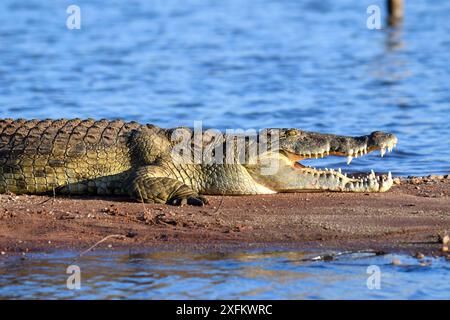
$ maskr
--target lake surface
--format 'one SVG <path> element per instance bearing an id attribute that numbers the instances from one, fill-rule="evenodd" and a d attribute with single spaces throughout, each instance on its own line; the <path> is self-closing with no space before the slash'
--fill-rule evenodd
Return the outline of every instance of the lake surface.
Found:
<path id="1" fill-rule="evenodd" d="M 295 127 L 302 129 L 349 135 L 363 135 L 379 129 L 397 134 L 400 142 L 395 152 L 384 159 L 374 155 L 352 161 L 351 170 L 391 172 L 398 175 L 450 174 L 450 63 L 450 2 L 446 0 L 417 0 L 406 4 L 406 18 L 402 27 L 395 30 L 368 30 L 366 8 L 374 1 L 258 0 L 247 1 L 237 0 L 218 1 L 208 0 L 97 1 L 80 0 L 75 2 L 81 9 L 81 30 L 69 30 L 66 26 L 67 8 L 74 1 L 4 0 L 0 2 L 0 117 L 51 118 L 64 117 L 121 118 L 168 127 L 183 125 L 192 126 L 194 120 L 202 120 L 204 127 L 227 128 Z M 346 168 L 345 159 L 333 158 L 312 165 Z"/>
<path id="2" fill-rule="evenodd" d="M 370 253 L 359 253 L 338 255 L 333 261 L 313 261 L 317 254 L 296 251 L 274 250 L 255 250 L 230 253 L 204 253 L 158 252 L 141 253 L 95 252 L 83 257 L 76 262 L 72 262 L 77 256 L 77 252 L 58 252 L 50 254 L 37 254 L 29 255 L 27 261 L 14 258 L 0 263 L 0 299 L 15 299 L 19 298 L 46 299 L 216 299 L 450 299 L 450 264 L 442 259 L 430 259 L 427 266 L 421 266 L 418 260 L 409 256 L 395 255 L 376 256 Z M 80 289 L 71 290 L 67 288 L 67 280 L 70 275 L 65 272 L 70 265 L 77 265 L 80 269 Z M 372 268 L 379 268 L 379 287 L 375 281 L 368 280 L 373 274 Z M 394 259 L 400 260 L 401 265 L 392 265 Z"/>
<path id="3" fill-rule="evenodd" d="M 296 127 L 306 130 L 348 135 L 364 135 L 376 130 L 394 132 L 399 138 L 398 149 L 384 158 L 374 155 L 355 159 L 347 169 L 344 158 L 330 158 L 308 164 L 354 171 L 391 171 L 396 175 L 450 174 L 450 17 L 450 0 L 406 1 L 406 20 L 398 29 L 368 30 L 366 8 L 375 1 L 332 0 L 226 0 L 78 1 L 2 0 L 0 4 L 0 117 L 27 118 L 120 118 L 169 127 L 182 125 L 193 126 L 193 121 L 203 121 L 203 127 L 228 128 Z M 24 261 L 14 259 L 0 265 L 0 298 L 338 298 L 450 298 L 449 263 L 434 259 L 431 266 L 423 267 L 413 258 L 400 256 L 407 266 L 391 266 L 392 256 L 344 257 L 337 262 L 304 262 L 302 252 L 244 252 L 236 255 L 155 253 L 149 254 L 91 254 L 80 261 L 83 279 L 80 292 L 65 289 L 66 269 L 75 253 L 58 252 L 47 255 L 35 255 Z M 368 265 L 377 264 L 382 270 L 381 290 L 369 290 L 366 285 Z M 70 30 L 66 27 L 67 7 L 75 3 L 81 8 L 81 30 Z"/>

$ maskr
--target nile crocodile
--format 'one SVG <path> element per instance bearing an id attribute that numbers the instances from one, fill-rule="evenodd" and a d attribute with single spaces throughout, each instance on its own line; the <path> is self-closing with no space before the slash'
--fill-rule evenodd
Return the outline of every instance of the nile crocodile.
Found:
<path id="1" fill-rule="evenodd" d="M 391 175 L 375 176 L 374 171 L 362 178 L 349 177 L 340 171 L 316 169 L 298 163 L 302 159 L 332 155 L 347 157 L 349 163 L 351 159 L 379 149 L 383 155 L 387 148 L 390 152 L 397 142 L 397 138 L 392 134 L 377 131 L 365 136 L 351 137 L 303 131 L 298 129 L 264 129 L 252 140 L 245 138 L 242 151 L 249 151 L 254 145 L 265 141 L 266 149 L 255 157 L 248 152 L 243 162 L 236 158 L 231 162 L 191 161 L 175 161 L 173 150 L 181 142 L 179 132 L 188 139 L 185 145 L 194 149 L 199 146 L 215 155 L 216 147 L 223 147 L 226 153 L 234 148 L 224 144 L 230 134 L 221 133 L 213 138 L 211 134 L 200 135 L 200 140 L 194 140 L 195 132 L 187 128 L 164 129 L 156 126 L 123 121 L 66 119 L 46 120 L 2 119 L 0 123 L 0 193 L 31 194 L 43 194 L 48 193 L 73 194 L 126 195 L 139 201 L 159 203 L 201 205 L 208 202 L 203 195 L 239 195 L 307 191 L 383 192 L 389 189 L 393 183 Z M 263 162 L 276 165 L 276 171 L 262 174 Z M 277 141 L 270 139 L 276 135 Z"/>

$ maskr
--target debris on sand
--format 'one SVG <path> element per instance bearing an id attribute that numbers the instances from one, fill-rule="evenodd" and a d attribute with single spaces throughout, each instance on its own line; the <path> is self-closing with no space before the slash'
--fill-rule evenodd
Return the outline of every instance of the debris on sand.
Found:
<path id="1" fill-rule="evenodd" d="M 112 204 L 108 207 L 106 207 L 101 210 L 102 213 L 113 216 L 128 216 L 128 214 L 124 212 L 123 212 L 113 204 Z"/>
<path id="2" fill-rule="evenodd" d="M 143 222 L 148 225 L 173 225 L 175 226 L 181 223 L 180 222 L 179 220 L 178 222 L 175 216 L 168 213 L 160 212 L 155 213 L 147 210 L 144 212 L 142 212 L 137 215 L 137 220 Z"/>

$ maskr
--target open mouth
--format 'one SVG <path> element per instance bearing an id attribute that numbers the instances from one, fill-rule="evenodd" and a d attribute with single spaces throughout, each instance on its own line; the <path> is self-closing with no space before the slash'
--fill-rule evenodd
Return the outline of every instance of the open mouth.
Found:
<path id="1" fill-rule="evenodd" d="M 329 156 L 337 156 L 346 157 L 347 165 L 350 165 L 353 159 L 363 156 L 374 151 L 379 150 L 382 158 L 387 152 L 391 152 L 395 147 L 397 143 L 397 139 L 393 134 L 374 133 L 378 135 L 377 139 L 370 139 L 370 135 L 368 139 L 359 139 L 347 138 L 354 140 L 342 141 L 334 144 L 330 143 L 321 146 L 321 148 L 312 148 L 311 152 L 302 152 L 295 155 L 291 154 L 286 155 L 293 163 L 294 167 L 302 171 L 302 173 L 314 176 L 318 182 L 317 186 L 322 189 L 341 191 L 362 192 L 382 192 L 387 190 L 393 185 L 393 179 L 390 171 L 386 174 L 380 175 L 376 175 L 373 169 L 369 174 L 356 174 L 349 177 L 347 173 L 343 173 L 341 168 L 336 169 L 330 168 L 318 169 L 304 165 L 300 161 L 306 159 L 314 159 L 323 158 Z"/>

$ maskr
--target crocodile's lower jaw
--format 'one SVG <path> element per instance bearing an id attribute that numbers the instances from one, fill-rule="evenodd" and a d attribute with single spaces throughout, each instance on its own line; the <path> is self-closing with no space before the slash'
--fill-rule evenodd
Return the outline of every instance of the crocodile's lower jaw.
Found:
<path id="1" fill-rule="evenodd" d="M 302 190 L 314 190 L 350 192 L 384 192 L 390 189 L 394 183 L 390 172 L 386 175 L 376 176 L 373 170 L 369 175 L 360 178 L 348 177 L 347 174 L 342 174 L 340 169 L 336 171 L 332 169 L 318 170 L 306 167 L 296 169 L 300 171 L 306 184 L 302 188 Z"/>

